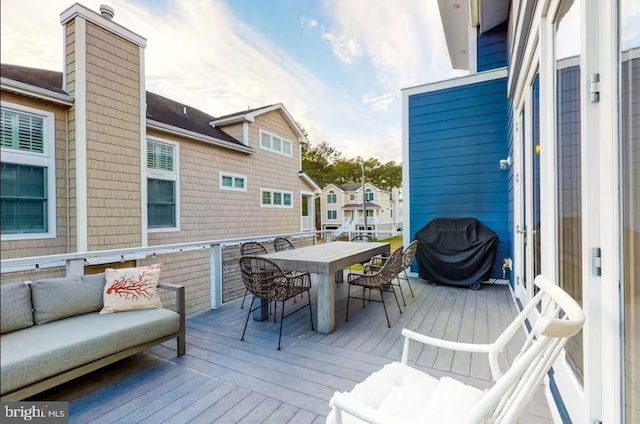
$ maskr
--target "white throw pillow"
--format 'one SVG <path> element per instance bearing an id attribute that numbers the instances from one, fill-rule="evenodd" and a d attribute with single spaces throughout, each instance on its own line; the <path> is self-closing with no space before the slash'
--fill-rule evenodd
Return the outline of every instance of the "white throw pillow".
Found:
<path id="1" fill-rule="evenodd" d="M 126 268 L 118 269 L 106 268 L 105 275 L 106 282 L 103 294 L 103 307 L 99 314 L 137 310 L 162 308 L 162 303 L 157 288 L 162 267 L 162 263 L 152 265 L 134 268 Z"/>

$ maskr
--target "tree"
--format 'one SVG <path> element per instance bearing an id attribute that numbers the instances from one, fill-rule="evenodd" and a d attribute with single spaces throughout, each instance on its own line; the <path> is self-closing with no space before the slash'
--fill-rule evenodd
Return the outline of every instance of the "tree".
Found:
<path id="1" fill-rule="evenodd" d="M 303 170 L 322 187 L 330 184 L 361 183 L 362 163 L 364 163 L 366 181 L 386 190 L 400 186 L 402 182 L 402 166 L 392 161 L 382 164 L 377 158 L 370 158 L 366 160 L 360 157 L 348 159 L 342 157 L 341 153 L 324 141 L 315 147 L 303 143 L 302 155 Z"/>

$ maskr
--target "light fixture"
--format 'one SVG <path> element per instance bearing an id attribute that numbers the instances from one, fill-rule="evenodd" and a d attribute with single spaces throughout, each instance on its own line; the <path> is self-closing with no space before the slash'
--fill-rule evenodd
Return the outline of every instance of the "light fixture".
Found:
<path id="1" fill-rule="evenodd" d="M 510 167 L 512 163 L 511 156 L 509 156 L 505 159 L 500 160 L 499 165 L 500 165 L 500 169 L 505 170 L 506 170 Z"/>
<path id="2" fill-rule="evenodd" d="M 460 8 L 460 4 L 456 3 L 454 3 L 452 7 L 455 9 L 459 9 Z"/>

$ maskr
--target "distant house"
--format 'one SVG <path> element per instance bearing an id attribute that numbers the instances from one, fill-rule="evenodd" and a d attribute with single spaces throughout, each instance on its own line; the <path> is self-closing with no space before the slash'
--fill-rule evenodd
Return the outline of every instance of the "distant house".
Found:
<path id="1" fill-rule="evenodd" d="M 314 230 L 314 197 L 322 191 L 301 169 L 301 143 L 307 139 L 283 104 L 276 104 L 216 117 L 190 106 L 145 90 L 144 62 L 146 39 L 103 16 L 76 3 L 61 14 L 61 22 L 65 30 L 63 73 L 6 64 L 1 66 L 2 178 L 2 259 L 132 247 Z M 208 254 L 190 254 L 189 258 L 177 258 L 170 269 L 178 275 L 180 266 L 188 266 L 194 279 L 202 278 L 208 285 Z M 114 258 L 104 258 L 93 263 L 109 263 Z"/>
<path id="2" fill-rule="evenodd" d="M 402 227 L 402 219 L 401 206 L 402 202 L 400 189 L 395 188 L 391 191 L 384 190 L 370 183 L 365 183 L 364 192 L 365 205 L 363 208 L 363 192 L 361 183 L 349 183 L 338 185 L 330 184 L 322 190 L 321 203 L 321 226 L 323 230 L 353 231 L 358 230 L 381 231 L 394 231 Z M 366 228 L 365 225 L 365 209 L 366 211 Z"/>

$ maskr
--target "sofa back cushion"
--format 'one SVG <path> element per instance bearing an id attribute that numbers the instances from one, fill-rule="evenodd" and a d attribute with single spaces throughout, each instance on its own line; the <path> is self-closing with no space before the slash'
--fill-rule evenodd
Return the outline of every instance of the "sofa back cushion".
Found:
<path id="1" fill-rule="evenodd" d="M 80 277 L 69 277 L 40 280 L 31 285 L 35 324 L 42 324 L 73 316 L 99 311 L 102 307 L 102 295 L 105 283 L 104 274 L 98 274 Z"/>
<path id="2" fill-rule="evenodd" d="M 34 326 L 32 311 L 31 290 L 30 292 L 29 282 L 19 282 L 15 283 L 5 284 L 0 286 L 0 333 L 3 334 L 29 327 Z"/>

